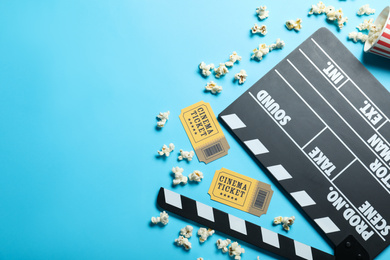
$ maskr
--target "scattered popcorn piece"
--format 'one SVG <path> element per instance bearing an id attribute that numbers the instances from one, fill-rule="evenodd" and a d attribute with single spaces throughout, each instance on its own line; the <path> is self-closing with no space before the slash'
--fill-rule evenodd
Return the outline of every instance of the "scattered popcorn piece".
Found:
<path id="1" fill-rule="evenodd" d="M 371 30 L 372 28 L 376 27 L 374 23 L 373 24 L 374 19 L 372 18 L 370 19 L 366 19 L 356 27 L 359 31 L 367 30 Z"/>
<path id="2" fill-rule="evenodd" d="M 344 26 L 344 23 L 345 25 L 348 21 L 348 18 L 347 17 L 343 17 L 339 20 L 338 21 L 338 26 L 341 30 Z"/>
<path id="3" fill-rule="evenodd" d="M 234 259 L 239 260 L 241 259 L 241 254 L 244 253 L 245 253 L 245 249 L 240 246 L 237 242 L 233 242 L 230 246 L 228 252 L 229 250 L 229 256 L 233 257 L 234 255 Z"/>
<path id="4" fill-rule="evenodd" d="M 211 81 L 208 84 L 207 82 L 206 88 L 205 86 L 206 90 L 211 91 L 212 94 L 220 93 L 222 90 L 222 86 L 218 86 L 215 82 Z"/>
<path id="5" fill-rule="evenodd" d="M 281 49 L 285 46 L 285 42 L 282 40 L 279 39 L 279 37 L 276 41 L 276 49 Z"/>
<path id="6" fill-rule="evenodd" d="M 283 230 L 284 228 L 287 232 L 288 231 L 290 230 L 290 226 L 295 222 L 295 217 L 293 216 L 291 217 L 284 217 L 282 222 L 283 226 Z"/>
<path id="7" fill-rule="evenodd" d="M 252 26 L 251 30 L 253 34 L 260 33 L 262 35 L 266 35 L 267 33 L 267 29 L 266 25 L 259 26 L 255 23 L 253 27 Z"/>
<path id="8" fill-rule="evenodd" d="M 175 149 L 175 147 L 173 143 L 170 143 L 169 146 L 168 146 L 164 144 L 161 151 L 157 151 L 160 156 L 166 155 L 164 156 L 168 157 L 169 156 L 171 152 Z"/>
<path id="9" fill-rule="evenodd" d="M 212 63 L 208 65 L 207 65 L 203 62 L 202 61 L 199 65 L 199 69 L 201 70 L 202 75 L 206 77 L 210 75 L 211 75 L 211 70 L 215 69 L 214 68 L 214 64 Z"/>
<path id="10" fill-rule="evenodd" d="M 261 257 L 257 256 L 257 260 L 260 260 L 260 258 Z"/>
<path id="11" fill-rule="evenodd" d="M 218 78 L 219 78 L 224 75 L 228 73 L 229 71 L 224 63 L 220 63 L 219 66 L 219 68 L 218 66 L 215 70 L 214 68 L 215 77 Z"/>
<path id="12" fill-rule="evenodd" d="M 328 16 L 332 17 L 334 16 L 335 18 L 336 14 L 336 10 L 335 7 L 334 7 L 330 5 L 331 6 L 327 6 L 325 9 L 325 14 Z"/>
<path id="13" fill-rule="evenodd" d="M 267 7 L 265 6 L 261 6 L 256 9 L 256 13 L 257 13 L 260 20 L 262 20 L 266 19 L 269 15 L 269 11 L 265 9 L 267 9 Z"/>
<path id="14" fill-rule="evenodd" d="M 228 67 L 233 67 L 234 63 L 231 61 L 227 61 L 229 62 L 225 62 L 225 66 Z"/>
<path id="15" fill-rule="evenodd" d="M 201 181 L 203 178 L 203 173 L 198 170 L 195 170 L 195 171 L 191 173 L 188 177 L 190 181 L 192 181 L 201 182 Z"/>
<path id="16" fill-rule="evenodd" d="M 220 248 L 224 254 L 225 253 L 228 252 L 228 247 L 231 242 L 231 240 L 229 239 L 224 240 L 220 239 L 218 239 L 216 243 L 219 250 Z"/>
<path id="17" fill-rule="evenodd" d="M 160 112 L 158 116 L 157 114 L 157 118 L 161 119 L 160 120 L 160 121 L 157 122 L 157 126 L 160 128 L 164 127 L 165 124 L 168 119 L 170 112 L 171 111 L 166 111 L 168 112 Z"/>
<path id="18" fill-rule="evenodd" d="M 159 217 L 153 217 L 151 218 L 151 222 L 154 224 L 162 223 L 163 225 L 167 225 L 169 221 L 169 215 L 164 211 L 162 212 L 161 212 Z"/>
<path id="19" fill-rule="evenodd" d="M 198 231 L 198 235 L 200 236 L 199 239 L 200 242 L 203 243 L 207 240 L 207 238 L 214 234 L 215 232 L 215 231 L 211 229 L 201 228 Z"/>
<path id="20" fill-rule="evenodd" d="M 275 225 L 282 224 L 284 230 L 288 231 L 290 230 L 290 226 L 295 222 L 295 218 L 294 216 L 288 217 L 283 217 L 279 216 L 274 218 L 273 223 Z"/>
<path id="21" fill-rule="evenodd" d="M 259 60 L 259 61 L 263 59 L 263 57 L 271 51 L 275 49 L 282 49 L 285 45 L 284 41 L 277 39 L 275 43 L 268 46 L 265 44 L 261 44 L 258 46 L 260 47 L 253 50 L 253 55 L 252 53 L 251 59 L 255 59 Z M 301 19 L 296 20 L 298 21 L 299 20 Z M 293 21 L 294 23 L 296 22 L 294 21 Z M 299 21 L 299 25 L 300 23 L 300 21 Z M 287 24 L 286 25 L 287 27 Z"/>
<path id="22" fill-rule="evenodd" d="M 238 56 L 237 52 L 234 51 L 229 57 L 229 61 L 224 64 L 227 67 L 233 67 L 234 63 L 238 61 L 241 61 L 242 57 L 240 56 Z M 228 71 L 225 73 L 226 74 Z"/>
<path id="23" fill-rule="evenodd" d="M 188 240 L 188 239 L 182 236 L 179 236 L 179 238 L 175 239 L 175 243 L 176 242 L 178 246 L 182 246 L 187 250 L 191 249 L 191 244 Z"/>
<path id="24" fill-rule="evenodd" d="M 326 8 L 325 4 L 321 1 L 320 2 L 316 4 L 318 5 L 312 5 L 312 6 L 309 12 L 309 15 L 314 14 L 320 14 L 325 13 L 325 8 Z"/>
<path id="25" fill-rule="evenodd" d="M 233 64 L 237 62 L 237 61 L 241 61 L 242 57 L 238 55 L 236 51 L 232 51 L 234 52 L 229 56 L 230 63 L 231 61 Z"/>
<path id="26" fill-rule="evenodd" d="M 286 20 L 285 26 L 286 26 L 288 30 L 292 30 L 294 27 L 295 21 L 293 20 L 288 20 L 287 22 Z"/>
<path id="27" fill-rule="evenodd" d="M 295 221 L 295 216 L 290 216 L 292 217 L 284 217 L 282 223 L 285 224 L 289 225 L 290 227 Z"/>
<path id="28" fill-rule="evenodd" d="M 241 70 L 240 72 L 235 74 L 234 78 L 239 81 L 239 84 L 243 84 L 246 81 L 247 75 L 245 70 Z"/>
<path id="29" fill-rule="evenodd" d="M 265 44 L 260 44 L 258 50 L 257 48 L 253 50 L 253 54 L 254 53 L 251 57 L 253 59 L 258 59 L 259 61 L 262 60 L 263 56 L 264 56 L 269 53 L 269 49 L 267 45 Z"/>
<path id="30" fill-rule="evenodd" d="M 362 15 L 369 15 L 374 14 L 376 10 L 369 7 L 369 4 L 367 4 L 362 6 L 361 6 L 357 12 L 357 15 L 361 16 Z"/>
<path id="31" fill-rule="evenodd" d="M 302 21 L 299 17 L 296 21 L 292 20 L 285 21 L 287 22 L 285 24 L 287 28 L 289 30 L 295 29 L 296 31 L 300 31 L 302 27 Z"/>
<path id="32" fill-rule="evenodd" d="M 270 52 L 275 49 L 276 49 L 276 44 L 274 43 L 268 46 Z"/>
<path id="33" fill-rule="evenodd" d="M 338 11 L 340 15 L 340 10 L 336 11 L 336 9 L 332 6 L 328 6 L 326 9 L 326 15 L 328 20 L 332 21 L 337 20 L 337 13 Z"/>
<path id="34" fill-rule="evenodd" d="M 355 43 L 359 41 L 361 41 L 363 43 L 367 41 L 368 37 L 369 36 L 360 32 L 350 32 L 348 35 L 348 39 L 350 39 L 354 41 Z"/>
<path id="35" fill-rule="evenodd" d="M 194 151 L 189 151 L 191 152 L 185 151 L 184 152 L 181 148 L 180 150 L 180 156 L 178 156 L 179 161 L 180 160 L 187 159 L 187 161 L 191 161 L 192 160 L 194 155 Z"/>
<path id="36" fill-rule="evenodd" d="M 274 43 L 268 46 L 270 52 L 271 51 L 275 49 L 282 49 L 285 45 L 284 41 L 279 39 L 279 37 L 276 41 L 276 43 Z"/>
<path id="37" fill-rule="evenodd" d="M 177 166 L 172 168 L 172 173 L 173 171 L 174 175 L 173 185 L 177 185 L 181 183 L 186 184 L 187 184 L 188 178 L 182 174 L 184 170 L 184 169 Z"/>
<path id="38" fill-rule="evenodd" d="M 333 21 L 337 21 L 337 24 L 340 29 L 342 29 L 344 25 L 344 24 L 348 22 L 348 18 L 344 16 L 342 9 L 343 8 L 341 8 L 337 10 L 332 6 L 328 6 L 326 9 L 326 15 L 328 20 Z"/>
<path id="39" fill-rule="evenodd" d="M 302 21 L 299 17 L 295 22 L 294 28 L 296 31 L 300 31 L 302 28 Z"/>
<path id="40" fill-rule="evenodd" d="M 284 230 L 289 231 L 290 230 L 290 226 L 286 224 L 283 224 L 282 226 Z"/>
<path id="41" fill-rule="evenodd" d="M 180 235 L 184 236 L 186 238 L 190 238 L 192 235 L 193 227 L 189 225 L 186 226 L 180 230 Z"/>
<path id="42" fill-rule="evenodd" d="M 277 217 L 275 217 L 273 223 L 273 224 L 277 225 L 282 223 L 283 219 L 283 217 L 279 216 Z"/>
<path id="43" fill-rule="evenodd" d="M 198 260 L 205 260 L 201 257 L 200 257 L 198 258 L 196 259 Z"/>

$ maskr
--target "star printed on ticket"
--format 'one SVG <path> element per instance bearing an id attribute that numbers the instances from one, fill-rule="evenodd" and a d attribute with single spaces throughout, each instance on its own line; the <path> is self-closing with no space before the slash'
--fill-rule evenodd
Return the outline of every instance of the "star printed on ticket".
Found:
<path id="1" fill-rule="evenodd" d="M 181 113 L 179 117 L 195 151 L 199 160 L 205 162 L 206 164 L 226 155 L 230 147 L 214 114 L 209 104 L 202 101 L 181 110 Z"/>
<path id="2" fill-rule="evenodd" d="M 270 185 L 248 177 L 227 169 L 223 168 L 220 170 L 216 171 L 208 192 L 211 197 L 211 199 L 243 211 L 259 216 L 267 212 L 273 192 Z"/>

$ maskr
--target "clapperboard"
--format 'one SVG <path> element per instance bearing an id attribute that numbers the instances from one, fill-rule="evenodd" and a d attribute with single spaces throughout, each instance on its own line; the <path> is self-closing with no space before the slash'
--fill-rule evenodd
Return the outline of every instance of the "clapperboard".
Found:
<path id="1" fill-rule="evenodd" d="M 259 163 L 266 169 L 332 242 L 336 250 L 336 257 L 346 251 L 344 259 L 350 254 L 352 259 L 356 259 L 356 255 L 351 255 L 353 251 L 360 251 L 361 259 L 373 259 L 390 244 L 390 94 L 329 30 L 321 28 L 311 36 L 221 113 L 218 117 L 223 123 L 253 157 Z M 357 247 L 348 253 L 350 247 Z"/>
<path id="2" fill-rule="evenodd" d="M 327 260 L 372 259 L 385 249 L 390 243 L 390 123 L 390 94 L 364 67 L 332 33 L 325 28 L 321 28 L 311 36 L 221 113 L 219 119 L 261 166 L 270 174 L 313 221 L 334 246 L 335 255 L 329 254 L 206 205 L 161 187 L 158 197 L 158 203 L 162 208 L 242 240 L 288 259 Z"/>

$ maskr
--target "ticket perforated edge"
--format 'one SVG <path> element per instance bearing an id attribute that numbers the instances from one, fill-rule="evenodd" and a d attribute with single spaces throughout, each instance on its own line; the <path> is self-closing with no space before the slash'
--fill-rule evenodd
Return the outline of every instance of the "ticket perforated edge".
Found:
<path id="1" fill-rule="evenodd" d="M 211 108 L 210 104 L 203 101 L 199 102 L 181 110 L 179 117 L 190 141 L 196 153 L 199 160 L 205 162 L 206 164 L 224 156 L 228 154 L 230 147 L 225 137 L 214 113 Z"/>
<path id="2" fill-rule="evenodd" d="M 211 197 L 211 199 L 243 211 L 259 216 L 266 214 L 270 203 L 273 192 L 270 185 L 227 169 L 223 168 L 216 171 L 209 189 L 208 193 Z"/>

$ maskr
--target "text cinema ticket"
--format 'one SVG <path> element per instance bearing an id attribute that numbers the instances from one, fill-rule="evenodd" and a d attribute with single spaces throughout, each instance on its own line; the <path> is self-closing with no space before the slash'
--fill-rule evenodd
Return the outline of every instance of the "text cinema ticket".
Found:
<path id="1" fill-rule="evenodd" d="M 223 168 L 215 172 L 214 177 L 209 189 L 209 192 L 211 199 L 246 212 L 259 216 L 266 213 L 273 193 L 270 185 L 248 177 L 227 169 Z"/>
<path id="2" fill-rule="evenodd" d="M 183 108 L 179 117 L 195 151 L 199 160 L 208 163 L 226 155 L 230 147 L 212 110 L 209 103 L 201 101 L 184 109 Z"/>
<path id="3" fill-rule="evenodd" d="M 319 227 L 335 246 L 339 245 L 347 236 L 352 235 L 364 248 L 372 259 L 390 244 L 390 129 L 390 94 L 342 44 L 333 34 L 323 27 L 315 33 L 220 114 L 219 117 L 226 126 L 242 143 L 258 162 L 262 164 Z"/>

